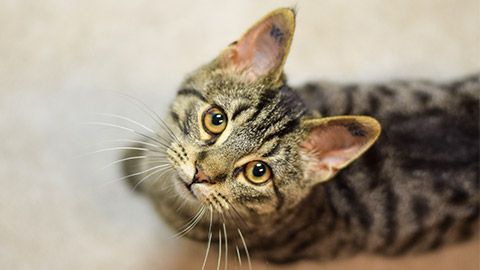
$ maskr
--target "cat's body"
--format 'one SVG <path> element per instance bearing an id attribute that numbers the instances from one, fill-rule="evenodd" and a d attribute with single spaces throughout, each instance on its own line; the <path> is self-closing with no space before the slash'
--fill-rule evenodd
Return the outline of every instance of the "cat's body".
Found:
<path id="1" fill-rule="evenodd" d="M 378 119 L 382 126 L 382 134 L 377 142 L 365 154 L 330 181 L 318 186 L 316 192 L 326 192 L 331 201 L 331 206 L 340 223 L 345 222 L 345 232 L 352 233 L 354 241 L 340 240 L 334 245 L 323 247 L 333 255 L 343 252 L 363 250 L 390 255 L 399 255 L 435 249 L 444 244 L 466 239 L 478 231 L 480 166 L 479 162 L 479 117 L 480 73 L 454 82 L 441 84 L 423 81 L 396 82 L 374 85 L 355 85 L 311 84 L 299 89 L 299 93 L 310 109 L 321 112 L 323 116 L 340 115 L 368 115 Z M 319 227 L 323 222 L 320 216 Z M 304 248 L 311 243 L 306 242 Z"/>
<path id="2" fill-rule="evenodd" d="M 292 11 L 283 9 L 272 13 L 249 30 L 238 43 L 234 43 L 214 61 L 188 76 L 171 108 L 169 127 L 163 131 L 165 140 L 149 139 L 156 147 L 146 146 L 153 160 L 164 148 L 174 174 L 157 176 L 154 172 L 161 172 L 161 162 L 153 163 L 130 159 L 125 168 L 132 182 L 148 195 L 167 223 L 178 229 L 192 217 L 195 225 L 186 228 L 185 235 L 204 242 L 228 243 L 232 252 L 248 247 L 250 254 L 274 262 L 289 262 L 305 258 L 324 260 L 364 251 L 389 255 L 396 255 L 431 250 L 446 244 L 470 238 L 478 233 L 479 201 L 479 112 L 480 76 L 476 75 L 451 84 L 435 84 L 424 82 L 396 82 L 380 85 L 361 85 L 311 84 L 294 91 L 287 86 L 281 71 L 293 32 Z M 368 115 L 378 120 L 383 130 L 381 136 L 378 123 L 369 117 L 326 117 L 337 115 Z M 378 142 L 348 168 L 338 172 L 370 147 L 378 137 Z M 138 151 L 130 151 L 127 156 L 139 156 Z M 257 46 L 253 54 L 248 46 Z"/>

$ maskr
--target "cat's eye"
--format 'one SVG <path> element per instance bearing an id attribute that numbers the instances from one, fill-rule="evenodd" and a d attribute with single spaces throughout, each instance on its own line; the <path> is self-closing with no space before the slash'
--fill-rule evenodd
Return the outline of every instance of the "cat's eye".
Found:
<path id="1" fill-rule="evenodd" d="M 213 135 L 217 135 L 221 133 L 225 130 L 227 123 L 227 118 L 225 113 L 220 109 L 216 107 L 210 107 L 210 108 L 206 110 L 203 114 L 203 127 L 206 132 Z"/>
<path id="2" fill-rule="evenodd" d="M 263 162 L 259 161 L 252 161 L 247 164 L 244 169 L 244 174 L 247 179 L 251 182 L 258 185 L 263 184 L 270 180 L 272 178 L 272 174 L 271 170 L 269 166 Z"/>

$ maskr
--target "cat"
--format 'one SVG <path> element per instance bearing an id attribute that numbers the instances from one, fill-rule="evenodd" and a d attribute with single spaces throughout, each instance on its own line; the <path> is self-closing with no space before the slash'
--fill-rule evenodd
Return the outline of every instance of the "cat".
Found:
<path id="1" fill-rule="evenodd" d="M 207 243 L 207 257 L 212 242 L 218 243 L 238 256 L 262 258 L 274 263 L 287 263 L 304 259 L 325 260 L 349 256 L 362 252 L 391 256 L 423 252 L 478 236 L 479 214 L 479 113 L 480 73 L 450 83 L 435 83 L 424 81 L 396 81 L 384 84 L 361 84 L 310 83 L 293 91 L 287 84 L 283 69 L 290 48 L 295 26 L 295 11 L 282 7 L 268 14 L 254 25 L 237 41 L 232 43 L 214 60 L 186 76 L 172 104 L 166 121 L 158 120 L 157 133 L 152 135 L 138 132 L 144 140 L 125 154 L 124 172 L 133 187 L 147 195 L 164 220 L 181 235 Z"/>

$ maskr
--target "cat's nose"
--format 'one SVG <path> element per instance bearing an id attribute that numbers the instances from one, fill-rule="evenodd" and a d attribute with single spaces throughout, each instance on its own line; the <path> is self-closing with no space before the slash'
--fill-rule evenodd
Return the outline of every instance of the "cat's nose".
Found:
<path id="1" fill-rule="evenodd" d="M 195 183 L 200 183 L 215 184 L 214 180 L 213 182 L 211 178 L 212 177 L 210 177 L 204 173 L 202 166 L 200 164 L 196 164 L 196 169 L 194 177 L 192 184 Z"/>

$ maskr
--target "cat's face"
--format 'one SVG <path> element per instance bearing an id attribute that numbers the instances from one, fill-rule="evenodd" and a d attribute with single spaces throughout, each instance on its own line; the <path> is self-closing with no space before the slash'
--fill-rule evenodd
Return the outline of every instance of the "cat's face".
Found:
<path id="1" fill-rule="evenodd" d="M 287 87 L 273 88 L 267 87 L 263 84 L 247 83 L 233 73 L 220 71 L 212 72 L 208 66 L 191 75 L 182 86 L 171 108 L 172 121 L 178 141 L 173 141 L 168 154 L 170 160 L 179 177 L 175 183 L 176 190 L 188 199 L 212 205 L 217 209 L 234 207 L 239 211 L 263 213 L 270 212 L 300 199 L 305 193 L 303 183 L 303 163 L 299 151 L 299 145 L 304 132 L 300 127 L 302 119 L 306 114 L 305 107 L 299 98 Z"/>
<path id="2" fill-rule="evenodd" d="M 294 26 L 294 13 L 287 9 L 281 9 L 271 13 L 248 30 L 237 42 L 233 43 L 214 61 L 189 75 L 183 83 L 171 108 L 170 115 L 174 137 L 167 151 L 169 162 L 175 171 L 174 190 L 193 204 L 210 205 L 220 212 L 230 209 L 241 212 L 263 214 L 274 212 L 284 208 L 292 207 L 309 193 L 312 186 L 333 177 L 335 173 L 363 153 L 378 137 L 380 127 L 376 121 L 367 117 L 348 117 L 314 118 L 307 112 L 303 103 L 292 90 L 286 86 L 282 71 L 292 38 Z"/>

